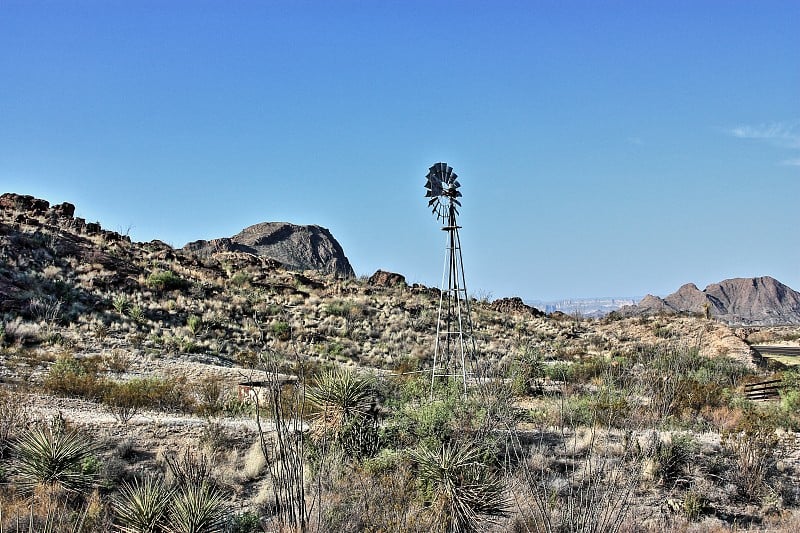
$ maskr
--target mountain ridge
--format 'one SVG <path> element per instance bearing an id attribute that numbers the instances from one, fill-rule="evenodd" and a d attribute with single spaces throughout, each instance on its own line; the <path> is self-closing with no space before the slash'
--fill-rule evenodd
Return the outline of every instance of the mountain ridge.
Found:
<path id="1" fill-rule="evenodd" d="M 748 278 L 733 278 L 710 284 L 702 291 L 693 283 L 684 284 L 675 292 L 663 298 L 652 295 L 645 296 L 637 305 L 620 308 L 619 313 L 624 316 L 660 314 L 698 314 L 708 316 L 729 324 L 756 325 L 760 326 L 790 324 L 800 324 L 800 293 L 770 276 Z"/>

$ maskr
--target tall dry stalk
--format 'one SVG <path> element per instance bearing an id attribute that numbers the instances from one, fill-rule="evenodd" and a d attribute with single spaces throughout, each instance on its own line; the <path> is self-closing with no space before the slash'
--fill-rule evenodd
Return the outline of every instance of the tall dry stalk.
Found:
<path id="1" fill-rule="evenodd" d="M 304 375 L 302 371 L 297 381 L 289 381 L 279 373 L 278 363 L 274 354 L 262 357 L 262 364 L 266 373 L 266 378 L 262 386 L 265 393 L 263 397 L 258 394 L 254 396 L 256 404 L 256 421 L 258 426 L 261 449 L 266 461 L 268 474 L 273 492 L 276 519 L 280 524 L 304 533 L 308 530 L 308 525 L 313 506 L 307 505 L 305 484 L 306 468 L 304 425 L 302 415 L 305 409 Z M 272 428 L 267 429 L 262 418 L 262 409 L 269 416 Z"/>

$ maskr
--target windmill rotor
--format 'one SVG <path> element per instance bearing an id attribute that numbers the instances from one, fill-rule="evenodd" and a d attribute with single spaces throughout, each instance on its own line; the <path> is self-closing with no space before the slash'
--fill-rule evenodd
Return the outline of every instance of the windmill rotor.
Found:
<path id="1" fill-rule="evenodd" d="M 429 198 L 428 206 L 432 208 L 432 212 L 441 220 L 447 218 L 451 210 L 456 214 L 459 214 L 456 206 L 460 207 L 462 203 L 457 199 L 463 196 L 459 190 L 460 184 L 457 179 L 458 177 L 451 167 L 445 163 L 439 162 L 430 167 L 427 176 L 426 174 L 427 181 L 425 186 L 427 190 L 425 197 Z"/>

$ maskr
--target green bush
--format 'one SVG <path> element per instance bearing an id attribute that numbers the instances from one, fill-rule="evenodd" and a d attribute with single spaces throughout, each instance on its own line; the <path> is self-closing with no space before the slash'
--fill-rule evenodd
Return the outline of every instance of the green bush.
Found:
<path id="1" fill-rule="evenodd" d="M 148 287 L 156 290 L 163 291 L 180 290 L 188 287 L 189 283 L 170 270 L 165 270 L 167 271 L 155 272 L 148 277 L 147 282 Z"/>
<path id="2" fill-rule="evenodd" d="M 256 513 L 250 512 L 245 512 L 243 513 L 232 515 L 228 529 L 229 533 L 255 533 L 262 531 L 259 517 Z"/>
<path id="3" fill-rule="evenodd" d="M 88 358 L 80 359 L 68 355 L 59 358 L 53 363 L 44 379 L 43 383 L 44 389 L 56 395 L 93 400 L 100 400 L 104 395 L 109 385 L 106 379 L 98 375 L 97 361 Z"/>
<path id="4" fill-rule="evenodd" d="M 332 302 L 325 305 L 324 308 L 325 313 L 329 315 L 342 317 L 346 317 L 350 314 L 354 307 L 354 303 L 341 300 L 336 301 Z"/>
<path id="5" fill-rule="evenodd" d="M 193 335 L 197 335 L 200 331 L 203 325 L 202 317 L 195 315 L 190 315 L 187 319 L 187 327 Z"/>
<path id="6" fill-rule="evenodd" d="M 270 330 L 273 336 L 279 340 L 285 341 L 291 339 L 291 330 L 290 326 L 287 322 L 281 321 L 271 323 Z"/>

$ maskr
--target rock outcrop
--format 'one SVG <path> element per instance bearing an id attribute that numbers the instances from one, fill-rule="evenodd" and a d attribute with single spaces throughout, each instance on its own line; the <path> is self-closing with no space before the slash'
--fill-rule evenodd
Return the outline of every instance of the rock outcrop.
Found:
<path id="1" fill-rule="evenodd" d="M 407 287 L 407 283 L 405 278 L 403 275 L 391 272 L 381 270 L 377 270 L 368 280 L 369 284 L 380 287 L 393 287 L 398 286 L 403 287 Z"/>
<path id="2" fill-rule="evenodd" d="M 527 314 L 535 317 L 544 316 L 543 312 L 524 303 L 520 297 L 513 297 L 509 298 L 503 298 L 495 300 L 490 304 L 490 308 L 495 311 L 505 313 L 518 313 Z"/>
<path id="3" fill-rule="evenodd" d="M 315 225 L 297 225 L 281 222 L 266 222 L 247 227 L 234 237 L 195 241 L 185 245 L 181 251 L 207 257 L 220 252 L 240 252 L 273 259 L 281 263 L 284 267 L 294 270 L 315 270 L 348 278 L 356 276 L 341 246 L 328 229 Z"/>
<path id="4" fill-rule="evenodd" d="M 707 315 L 730 324 L 761 325 L 800 324 L 800 294 L 789 287 L 769 276 L 755 278 L 735 278 L 712 284 L 702 291 L 690 283 L 683 286 L 674 293 L 662 299 L 651 295 L 646 296 L 638 305 L 623 307 L 619 313 L 626 316 L 663 314 L 686 314 Z"/>

